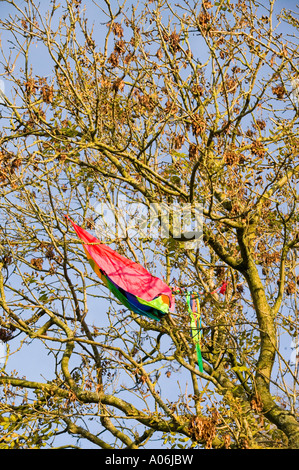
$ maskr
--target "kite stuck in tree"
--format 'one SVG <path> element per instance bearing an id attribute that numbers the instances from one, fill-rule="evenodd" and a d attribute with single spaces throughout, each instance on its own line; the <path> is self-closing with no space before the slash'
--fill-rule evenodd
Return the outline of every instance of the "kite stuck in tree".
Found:
<path id="1" fill-rule="evenodd" d="M 174 301 L 171 288 L 160 279 L 150 274 L 145 268 L 112 250 L 109 246 L 102 244 L 99 240 L 77 225 L 67 216 L 73 226 L 78 236 L 82 242 L 84 250 L 91 266 L 107 288 L 111 291 L 118 300 L 131 311 L 155 320 L 160 320 L 168 311 L 174 307 Z"/>

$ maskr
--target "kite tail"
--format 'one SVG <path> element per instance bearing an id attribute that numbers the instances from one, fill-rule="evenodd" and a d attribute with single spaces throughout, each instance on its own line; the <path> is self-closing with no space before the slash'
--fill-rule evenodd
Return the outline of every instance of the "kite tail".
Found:
<path id="1" fill-rule="evenodd" d="M 203 364 L 201 351 L 200 344 L 198 343 L 196 343 L 196 348 L 198 364 L 200 372 L 203 372 Z"/>
<path id="2" fill-rule="evenodd" d="M 201 324 L 200 305 L 198 295 L 196 300 L 197 306 L 197 328 L 198 340 L 196 344 L 196 348 L 198 361 L 198 364 L 200 372 L 203 372 L 203 364 L 201 350 L 201 345 L 200 347 L 201 339 Z"/>
<path id="3" fill-rule="evenodd" d="M 203 364 L 200 344 L 201 334 L 200 330 L 201 326 L 200 310 L 200 306 L 198 296 L 196 300 L 197 308 L 197 313 L 196 311 L 194 299 L 192 294 L 189 291 L 187 294 L 187 300 L 188 310 L 190 315 L 191 331 L 193 341 L 195 345 L 197 355 L 198 363 L 199 368 L 200 372 L 203 372 Z"/>

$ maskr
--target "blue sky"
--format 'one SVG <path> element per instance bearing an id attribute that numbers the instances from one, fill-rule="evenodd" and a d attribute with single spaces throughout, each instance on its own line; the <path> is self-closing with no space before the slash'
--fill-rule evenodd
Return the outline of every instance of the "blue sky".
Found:
<path id="1" fill-rule="evenodd" d="M 21 350 L 14 351 L 11 343 L 11 355 L 8 361 L 8 370 L 18 369 L 24 375 L 33 380 L 40 380 L 44 378 L 48 381 L 51 377 L 51 372 L 53 365 L 52 358 L 48 355 L 47 351 L 34 341 L 28 341 L 23 346 Z M 37 75 L 46 76 L 51 80 L 52 69 L 50 63 L 45 57 L 45 49 L 39 45 L 34 50 L 34 55 L 31 56 L 32 61 L 32 65 L 35 70 Z M 107 19 L 99 13 L 99 9 L 90 1 L 88 4 L 90 19 L 95 22 L 95 26 L 99 40 L 99 47 L 101 47 L 101 34 L 105 35 L 106 27 L 102 24 Z M 101 300 L 101 305 L 95 304 L 90 310 L 89 323 L 101 324 L 105 311 L 109 305 L 109 301 Z M 177 391 L 180 385 L 184 390 L 185 386 L 186 378 L 179 374 L 177 388 L 172 390 L 166 389 L 171 401 L 171 391 L 173 391 L 175 397 L 177 397 Z M 9 12 L 11 7 L 0 2 L 0 11 L 2 19 Z M 281 1 L 277 3 L 286 7 L 295 7 L 296 1 Z M 286 355 L 293 353 L 291 346 L 286 340 L 285 349 Z M 8 80 L 4 81 L 5 87 L 5 91 L 9 96 L 11 83 Z M 1 38 L 3 48 L 5 42 L 5 38 L 2 33 Z M 26 3 L 21 1 L 17 3 L 22 7 Z M 116 6 L 116 1 L 111 4 Z M 45 4 L 41 2 L 43 8 Z M 197 41 L 196 36 L 193 41 Z M 6 47 L 11 47 L 8 43 Z M 168 386 L 167 381 L 164 386 Z"/>

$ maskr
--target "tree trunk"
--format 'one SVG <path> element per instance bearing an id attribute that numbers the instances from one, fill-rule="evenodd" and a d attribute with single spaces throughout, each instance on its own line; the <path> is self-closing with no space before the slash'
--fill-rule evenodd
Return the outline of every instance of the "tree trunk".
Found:
<path id="1" fill-rule="evenodd" d="M 288 439 L 290 448 L 299 448 L 299 424 L 294 415 L 289 410 L 284 410 L 274 402 L 270 389 L 271 375 L 277 348 L 277 334 L 275 324 L 275 318 L 267 301 L 263 285 L 256 267 L 252 260 L 249 260 L 248 267 L 244 274 L 248 282 L 256 312 L 259 325 L 261 341 L 259 357 L 257 363 L 255 376 L 257 393 L 262 403 L 264 415 L 283 432 L 284 432 Z"/>

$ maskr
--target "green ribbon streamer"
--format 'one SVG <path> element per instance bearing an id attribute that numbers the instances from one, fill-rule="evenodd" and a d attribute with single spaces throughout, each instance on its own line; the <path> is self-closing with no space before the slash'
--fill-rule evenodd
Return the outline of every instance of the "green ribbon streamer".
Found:
<path id="1" fill-rule="evenodd" d="M 198 298 L 197 301 L 197 312 L 194 312 L 191 306 L 191 297 L 192 293 L 188 292 L 187 293 L 187 303 L 189 315 L 190 315 L 191 331 L 192 338 L 194 342 L 197 354 L 198 364 L 200 372 L 203 372 L 203 366 L 201 350 L 200 345 L 201 334 L 200 331 L 201 324 L 200 315 L 200 308 Z"/>

